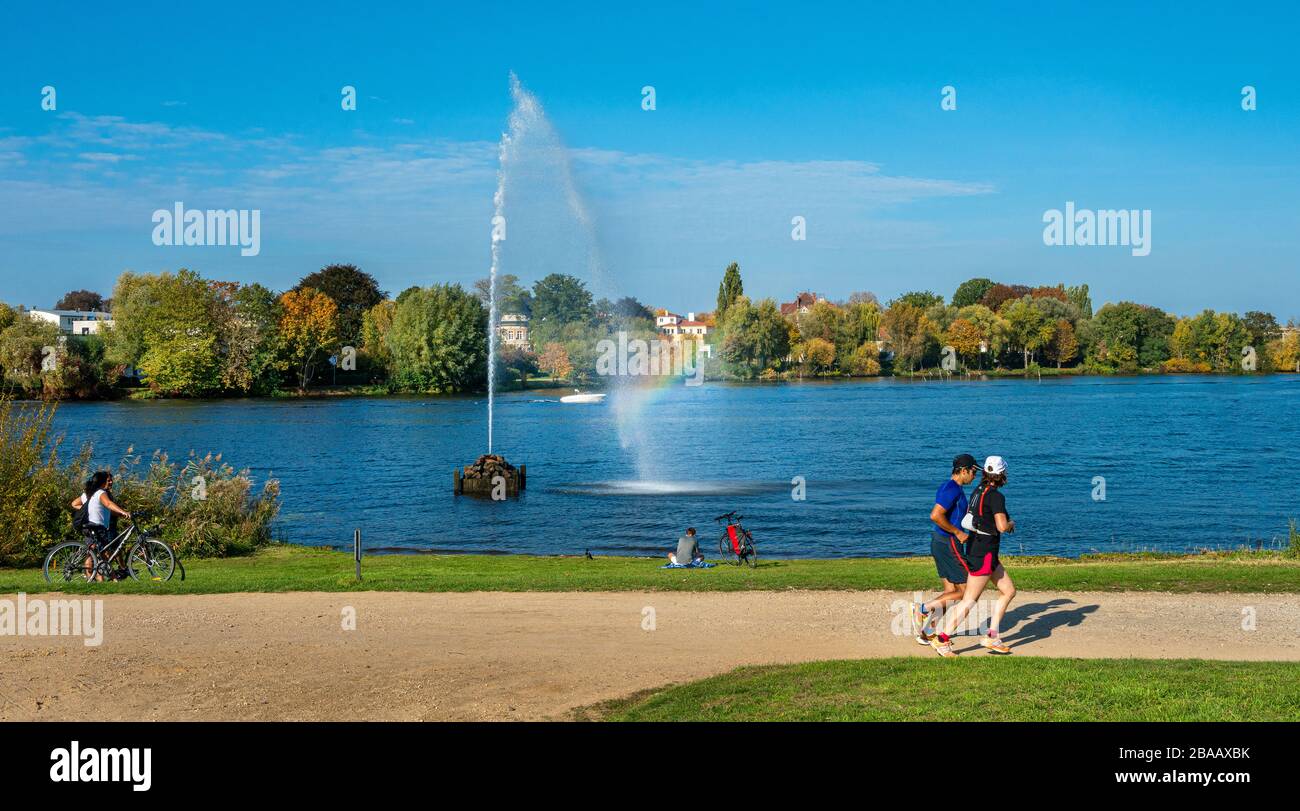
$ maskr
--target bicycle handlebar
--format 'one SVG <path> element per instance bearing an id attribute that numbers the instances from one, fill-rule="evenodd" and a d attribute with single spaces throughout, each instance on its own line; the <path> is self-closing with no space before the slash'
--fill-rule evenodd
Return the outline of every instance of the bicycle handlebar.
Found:
<path id="1" fill-rule="evenodd" d="M 729 519 L 734 517 L 739 520 L 744 517 L 737 515 L 737 511 L 732 511 L 725 514 L 719 516 L 714 519 L 716 523 L 716 521 L 720 521 L 724 519 Z"/>

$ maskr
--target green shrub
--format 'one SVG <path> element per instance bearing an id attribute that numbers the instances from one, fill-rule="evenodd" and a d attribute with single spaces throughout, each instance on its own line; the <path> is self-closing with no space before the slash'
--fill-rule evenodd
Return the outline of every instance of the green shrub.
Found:
<path id="1" fill-rule="evenodd" d="M 217 456 L 192 456 L 182 466 L 171 462 L 165 454 L 157 451 L 146 461 L 129 449 L 114 471 L 114 500 L 132 512 L 149 512 L 163 523 L 163 537 L 185 556 L 224 556 L 246 554 L 271 541 L 271 525 L 279 511 L 279 483 L 268 479 L 255 495 L 248 470 L 237 470 Z M 9 394 L 0 394 L 0 515 L 4 515 L 4 531 L 0 533 L 0 565 L 38 565 L 50 545 L 73 536 L 70 505 L 91 472 L 91 447 L 84 445 L 70 461 L 60 462 L 61 437 L 52 434 L 52 420 L 57 406 L 52 403 L 18 403 Z"/>
<path id="2" fill-rule="evenodd" d="M 52 434 L 51 424 L 55 406 L 49 403 L 19 403 L 8 393 L 0 393 L 0 513 L 4 527 L 0 534 L 0 561 L 29 562 L 39 556 L 42 548 L 63 537 L 71 530 L 70 520 L 59 506 L 59 501 L 70 502 L 78 491 L 76 481 L 58 461 L 59 439 Z"/>

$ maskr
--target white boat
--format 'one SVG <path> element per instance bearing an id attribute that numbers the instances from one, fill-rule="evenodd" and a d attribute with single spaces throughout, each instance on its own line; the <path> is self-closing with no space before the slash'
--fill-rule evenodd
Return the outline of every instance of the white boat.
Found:
<path id="1" fill-rule="evenodd" d="M 560 398 L 560 402 L 570 404 L 597 403 L 603 402 L 606 395 L 605 393 L 574 393 L 576 394 L 567 395 Z"/>

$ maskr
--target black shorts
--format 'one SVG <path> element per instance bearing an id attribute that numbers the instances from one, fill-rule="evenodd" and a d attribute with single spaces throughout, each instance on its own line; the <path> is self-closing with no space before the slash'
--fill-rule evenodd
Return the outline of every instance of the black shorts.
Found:
<path id="1" fill-rule="evenodd" d="M 962 560 L 962 544 L 954 538 L 939 530 L 932 530 L 931 553 L 934 559 L 939 577 L 955 584 L 965 583 L 967 579 L 967 572 Z"/>
<path id="2" fill-rule="evenodd" d="M 1000 537 L 970 533 L 964 556 L 969 575 L 974 576 L 991 576 L 996 570 L 1000 564 L 999 555 Z"/>
<path id="3" fill-rule="evenodd" d="M 103 548 L 111 539 L 111 533 L 109 529 L 101 525 L 93 524 L 86 524 L 83 530 L 83 536 L 92 548 L 97 550 Z"/>

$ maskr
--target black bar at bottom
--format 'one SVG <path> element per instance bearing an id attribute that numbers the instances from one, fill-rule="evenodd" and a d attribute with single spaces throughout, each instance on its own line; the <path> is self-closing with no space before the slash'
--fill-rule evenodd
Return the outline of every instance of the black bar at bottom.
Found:
<path id="1" fill-rule="evenodd" d="M 872 793 L 891 786 L 923 796 L 956 798 L 970 791 L 1025 797 L 1027 791 L 1063 792 L 1072 798 L 1102 796 L 1181 796 L 1190 790 L 1221 799 L 1283 789 L 1293 785 L 1296 724 L 939 724 L 574 724 L 224 723 L 58 723 L 4 723 L 0 748 L 7 788 L 38 791 L 46 798 L 73 795 L 247 797 L 255 785 L 258 797 L 369 796 L 399 790 L 442 792 L 437 785 L 477 785 L 496 793 L 565 786 L 565 794 L 585 794 L 584 785 L 613 782 L 636 794 L 687 785 L 696 799 L 719 790 L 724 797 L 763 796 L 769 785 L 790 789 L 811 782 L 819 793 L 841 786 Z M 149 790 L 134 792 L 132 776 L 116 782 L 91 782 L 51 779 L 52 769 L 71 760 L 74 740 L 79 761 L 70 766 L 92 769 L 135 751 L 138 766 L 148 748 Z"/>

